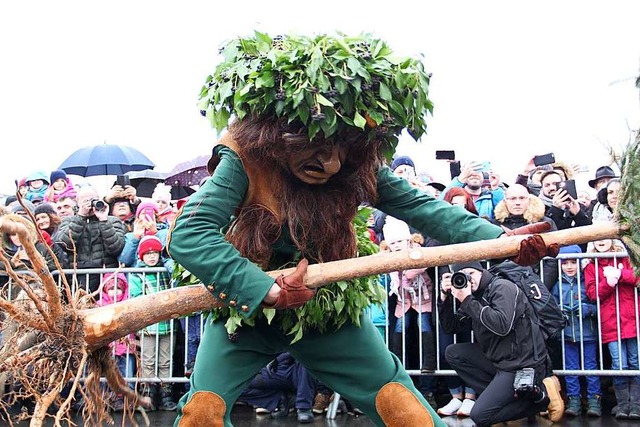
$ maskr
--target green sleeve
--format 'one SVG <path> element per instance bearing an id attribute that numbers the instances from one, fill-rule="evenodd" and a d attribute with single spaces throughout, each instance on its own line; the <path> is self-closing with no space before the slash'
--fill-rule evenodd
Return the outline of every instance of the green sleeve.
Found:
<path id="1" fill-rule="evenodd" d="M 394 175 L 387 166 L 383 166 L 378 172 L 378 201 L 376 208 L 394 217 L 404 221 L 427 236 L 435 239 L 444 244 L 459 243 L 497 238 L 504 232 L 501 228 L 457 206 L 453 206 L 444 201 L 437 200 L 418 189 L 411 186 L 406 180 Z"/>
<path id="2" fill-rule="evenodd" d="M 170 236 L 168 249 L 171 257 L 203 282 L 212 292 L 214 297 L 224 304 L 234 301 L 239 313 L 247 318 L 257 309 L 275 281 L 248 259 L 241 256 L 234 246 L 225 240 L 223 231 L 229 224 L 236 210 L 242 203 L 248 188 L 248 179 L 240 159 L 234 151 L 224 146 L 217 146 L 216 153 L 221 158 L 213 176 L 195 193 L 189 199 L 176 219 Z"/>

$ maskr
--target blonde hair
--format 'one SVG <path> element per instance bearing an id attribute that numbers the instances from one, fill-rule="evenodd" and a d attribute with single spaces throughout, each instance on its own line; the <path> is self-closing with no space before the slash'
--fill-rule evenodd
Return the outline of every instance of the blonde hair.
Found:
<path id="1" fill-rule="evenodd" d="M 604 252 L 624 252 L 626 251 L 626 247 L 617 239 L 601 239 L 601 241 L 608 240 L 612 243 L 610 249 Z M 594 245 L 592 241 L 588 248 L 587 252 L 594 253 L 601 253 L 601 252 L 597 250 L 595 244 Z"/>

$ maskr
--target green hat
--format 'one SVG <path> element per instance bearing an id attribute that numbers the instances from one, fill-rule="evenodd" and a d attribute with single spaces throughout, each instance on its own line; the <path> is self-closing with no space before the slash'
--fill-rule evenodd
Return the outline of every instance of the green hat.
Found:
<path id="1" fill-rule="evenodd" d="M 296 35 L 271 36 L 256 31 L 252 37 L 239 37 L 225 43 L 220 49 L 222 59 L 212 75 L 208 76 L 200 94 L 200 110 L 220 133 L 234 116 L 241 120 L 245 117 L 271 116 L 286 119 L 288 123 L 296 122 L 306 128 L 310 141 L 321 131 L 326 139 L 351 127 L 367 133 L 370 139 L 383 139 L 394 149 L 401 131 L 406 128 L 414 139 L 419 139 L 426 131 L 426 115 L 432 112 L 432 104 L 428 96 L 429 75 L 425 71 L 422 62 L 416 59 L 396 56 L 384 41 L 365 34 L 355 37 L 341 35 L 319 35 L 312 37 Z"/>

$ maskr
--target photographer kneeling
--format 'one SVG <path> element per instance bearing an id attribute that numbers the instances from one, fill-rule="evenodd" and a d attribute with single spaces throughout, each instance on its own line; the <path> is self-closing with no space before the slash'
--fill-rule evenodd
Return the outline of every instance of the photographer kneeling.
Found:
<path id="1" fill-rule="evenodd" d="M 480 394 L 469 416 L 480 427 L 522 418 L 548 410 L 551 421 L 557 421 L 562 417 L 564 406 L 560 393 L 560 383 L 556 377 L 546 377 L 549 370 L 547 351 L 543 337 L 535 320 L 535 313 L 526 296 L 513 282 L 494 275 L 476 261 L 452 265 L 454 276 L 448 272 L 442 275 L 439 305 L 439 318 L 443 329 L 449 333 L 455 333 L 462 322 L 471 322 L 474 339 L 474 343 L 461 343 L 448 346 L 445 353 L 446 359 L 463 381 Z M 454 299 L 460 301 L 454 312 Z"/>

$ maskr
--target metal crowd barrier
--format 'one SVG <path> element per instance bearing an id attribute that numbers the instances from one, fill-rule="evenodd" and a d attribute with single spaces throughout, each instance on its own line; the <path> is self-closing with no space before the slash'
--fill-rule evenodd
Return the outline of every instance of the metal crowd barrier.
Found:
<path id="1" fill-rule="evenodd" d="M 562 367 L 554 370 L 556 375 L 572 375 L 627 376 L 640 375 L 640 370 L 618 370 L 606 369 L 603 360 L 603 355 L 606 350 L 599 338 L 599 370 L 593 370 L 582 369 L 576 370 L 567 370 L 564 364 L 564 335 L 560 340 L 562 352 Z M 69 276 L 74 275 L 78 277 L 93 274 L 100 274 L 101 278 L 107 273 L 120 272 L 128 276 L 133 273 L 148 275 L 167 271 L 163 268 L 112 268 L 110 269 L 91 269 L 65 270 L 52 273 L 60 285 L 62 285 L 62 274 Z M 435 317 L 436 353 L 436 359 L 437 365 L 434 373 L 424 374 L 418 369 L 410 368 L 406 370 L 411 375 L 425 375 L 448 376 L 456 375 L 455 371 L 441 367 L 440 331 L 438 327 L 438 314 L 433 297 L 438 298 L 440 286 L 439 279 L 440 268 L 436 268 L 435 291 L 432 298 L 433 307 L 431 315 Z M 160 378 L 158 375 L 157 356 L 156 352 L 156 375 L 150 378 L 132 377 L 124 378 L 130 382 L 161 382 L 184 383 L 189 381 L 182 373 L 184 369 L 179 369 L 172 363 L 170 369 L 171 374 L 167 377 Z M 579 263 L 588 262 L 597 262 L 601 258 L 612 258 L 625 257 L 627 253 L 608 253 L 604 254 L 588 253 L 581 254 L 561 254 L 556 257 L 558 271 L 561 272 L 560 264 L 563 259 L 578 259 Z M 389 313 L 388 302 L 382 308 L 386 320 L 382 325 L 377 318 L 377 325 L 382 331 L 383 338 L 388 345 L 392 333 L 389 329 L 389 320 L 393 313 Z M 171 319 L 171 360 L 175 360 L 176 352 L 175 345 L 178 331 L 177 320 Z M 189 328 L 195 327 L 184 321 L 185 327 L 183 331 L 185 345 L 181 360 L 188 361 L 188 343 Z M 406 368 L 407 358 L 406 325 L 403 325 L 402 333 L 403 339 L 401 360 Z M 636 329 L 640 328 L 640 311 L 638 307 L 638 290 L 636 287 L 635 296 Z M 422 360 L 422 336 L 418 332 L 418 361 Z M 381 276 L 381 283 L 388 295 L 389 289 L 388 282 Z M 596 301 L 598 309 L 598 336 L 601 337 L 599 308 L 600 300 Z M 205 319 L 201 315 L 197 327 L 202 331 Z M 12 284 L 9 279 L 8 288 L 8 295 L 12 295 Z M 583 355 L 583 347 L 581 344 L 581 367 L 584 368 Z M 640 348 L 640 330 L 637 330 L 636 338 Z M 540 266 L 541 276 L 544 271 L 545 265 L 542 261 Z M 142 354 L 144 344 L 140 344 L 138 355 Z M 578 268 L 578 275 L 582 275 L 582 268 Z M 618 340 L 620 341 L 620 331 L 618 327 Z M 582 321 L 579 328 L 582 332 Z M 454 342 L 458 341 L 454 335 Z M 616 299 L 618 297 L 616 288 Z"/>

